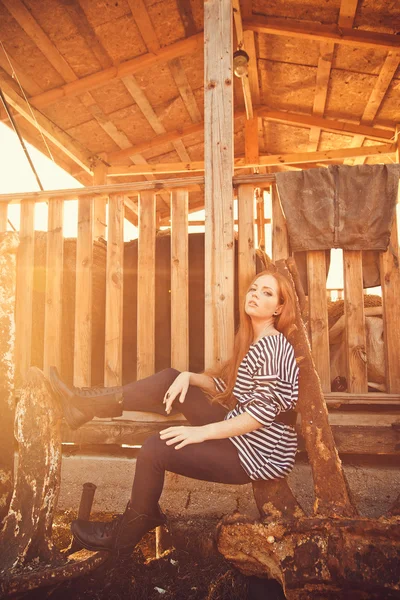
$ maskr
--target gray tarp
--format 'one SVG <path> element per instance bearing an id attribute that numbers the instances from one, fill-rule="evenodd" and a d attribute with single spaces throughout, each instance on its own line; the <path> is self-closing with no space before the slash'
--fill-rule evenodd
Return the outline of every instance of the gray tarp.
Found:
<path id="1" fill-rule="evenodd" d="M 325 168 L 311 169 L 302 171 L 275 173 L 280 198 L 287 223 L 292 251 L 317 250 L 333 248 L 341 248 L 349 250 L 374 250 L 385 251 L 388 246 L 397 196 L 400 171 L 400 165 L 359 165 L 355 166 L 335 165 Z"/>

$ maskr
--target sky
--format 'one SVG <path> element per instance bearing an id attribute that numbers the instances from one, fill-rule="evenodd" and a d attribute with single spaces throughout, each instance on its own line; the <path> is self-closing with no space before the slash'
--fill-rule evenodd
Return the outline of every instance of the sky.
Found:
<path id="1" fill-rule="evenodd" d="M 15 133 L 3 123 L 0 122 L 0 194 L 8 193 L 40 191 L 38 184 Z M 56 189 L 67 189 L 84 187 L 77 180 L 52 161 L 50 157 L 45 155 L 26 142 L 27 148 L 45 190 Z M 332 255 L 331 266 L 327 284 L 327 288 L 343 288 L 343 283 L 341 263 L 342 255 L 340 250 L 334 250 Z M 77 233 L 77 201 L 71 201 L 66 203 L 64 215 L 64 237 L 75 237 Z M 35 229 L 47 230 L 47 203 L 37 203 L 35 209 Z M 19 230 L 19 205 L 9 205 L 9 218 L 15 229 Z M 125 241 L 137 237 L 137 229 L 125 220 Z M 204 218 L 203 210 L 190 215 L 190 218 L 195 220 Z M 195 230 L 192 226 L 189 230 Z"/>

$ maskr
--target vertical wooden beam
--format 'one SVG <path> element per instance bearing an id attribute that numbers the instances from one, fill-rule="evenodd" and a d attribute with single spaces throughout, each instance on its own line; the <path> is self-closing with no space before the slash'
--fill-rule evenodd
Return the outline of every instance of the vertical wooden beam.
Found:
<path id="1" fill-rule="evenodd" d="M 107 251 L 106 280 L 106 303 L 105 326 L 105 361 L 104 382 L 106 386 L 113 386 L 122 384 L 122 353 L 123 331 L 123 276 L 124 242 L 123 232 L 124 214 L 124 196 L 120 194 L 114 194 L 109 197 L 108 208 L 108 228 Z"/>
<path id="2" fill-rule="evenodd" d="M 189 300 L 188 277 L 188 192 L 184 190 L 173 190 L 171 201 L 171 329 L 172 333 L 171 340 L 171 366 L 181 371 L 187 370 L 189 366 Z"/>
<path id="3" fill-rule="evenodd" d="M 353 251 L 343 250 L 344 299 L 346 334 L 347 376 L 348 391 L 351 393 L 363 393 L 368 391 L 367 372 L 366 349 L 366 339 L 364 305 L 363 283 L 362 272 L 362 255 L 361 251 Z"/>
<path id="4" fill-rule="evenodd" d="M 138 292 L 137 307 L 137 379 L 144 378 L 154 373 L 155 365 L 155 260 L 156 238 L 156 199 L 153 191 L 140 192 L 138 203 L 139 230 L 138 245 L 138 281 L 137 288 Z"/>
<path id="5" fill-rule="evenodd" d="M 265 251 L 265 210 L 264 195 L 262 189 L 257 188 L 255 193 L 256 197 L 256 222 L 257 228 L 258 248 L 263 251 Z"/>
<path id="6" fill-rule="evenodd" d="M 308 251 L 307 256 L 308 286 L 309 296 L 310 332 L 313 361 L 321 382 L 322 389 L 324 393 L 331 391 L 330 380 L 330 363 L 329 340 L 326 289 L 326 263 L 325 252 L 323 251 Z"/>
<path id="7" fill-rule="evenodd" d="M 16 283 L 17 287 L 16 300 L 16 325 L 15 352 L 16 374 L 16 386 L 21 385 L 31 364 L 32 319 L 33 284 L 34 262 L 34 226 L 35 204 L 34 200 L 21 201 L 20 230 L 20 244 L 18 249 L 17 272 L 17 278 Z"/>
<path id="8" fill-rule="evenodd" d="M 44 326 L 44 347 L 43 370 L 45 375 L 48 376 L 50 366 L 55 365 L 60 371 L 61 365 L 62 294 L 63 284 L 63 246 L 64 242 L 63 233 L 63 224 L 64 200 L 58 198 L 50 201 L 49 205 L 48 214 L 47 250 L 46 265 L 45 321 Z"/>
<path id="9" fill-rule="evenodd" d="M 205 275 L 205 368 L 217 367 L 230 357 L 233 349 L 234 329 L 234 245 L 232 180 L 233 172 L 233 100 L 232 69 L 232 17 L 231 0 L 207 0 L 204 4 L 204 49 L 205 75 L 204 86 L 205 108 Z"/>
<path id="10" fill-rule="evenodd" d="M 73 369 L 74 375 L 74 385 L 79 387 L 91 385 L 92 331 L 92 291 L 93 269 L 93 197 L 79 197 L 78 204 L 78 228 L 76 254 L 76 282 L 75 307 L 74 364 Z"/>
<path id="11" fill-rule="evenodd" d="M 289 240 L 286 222 L 282 209 L 276 184 L 272 184 L 271 189 L 272 217 L 272 259 L 275 263 L 277 260 L 289 258 Z"/>
<path id="12" fill-rule="evenodd" d="M 106 230 L 107 226 L 106 223 L 107 195 L 103 197 L 96 197 L 94 203 L 94 229 L 93 233 L 94 239 L 106 238 Z M 107 166 L 102 162 L 98 162 L 93 169 L 93 185 L 95 186 L 107 184 Z"/>
<path id="13" fill-rule="evenodd" d="M 238 266 L 239 302 L 243 301 L 244 297 L 247 292 L 250 282 L 256 273 L 254 234 L 254 189 L 253 185 L 240 185 L 238 189 L 238 220 L 239 224 L 238 231 Z"/>
<path id="14" fill-rule="evenodd" d="M 1 202 L 0 205 L 0 233 L 5 232 L 7 231 L 8 217 L 8 203 L 6 202 Z"/>
<path id="15" fill-rule="evenodd" d="M 397 216 L 395 216 L 388 250 L 380 255 L 380 266 L 384 323 L 385 355 L 386 385 L 388 393 L 399 393 L 400 391 L 400 315 L 400 304 L 399 300 L 400 288 L 400 259 Z M 396 155 L 396 161 L 400 163 L 400 126 L 396 125 L 396 132 L 397 148 Z"/>

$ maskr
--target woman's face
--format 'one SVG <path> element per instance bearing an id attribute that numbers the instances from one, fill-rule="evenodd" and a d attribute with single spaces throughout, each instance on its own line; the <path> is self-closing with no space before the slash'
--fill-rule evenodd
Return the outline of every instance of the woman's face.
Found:
<path id="1" fill-rule="evenodd" d="M 245 304 L 245 313 L 252 319 L 260 319 L 265 320 L 271 318 L 277 311 L 278 315 L 281 309 L 280 300 L 280 292 L 277 280 L 270 274 L 265 274 L 256 279 L 256 280 L 250 287 L 246 295 Z"/>

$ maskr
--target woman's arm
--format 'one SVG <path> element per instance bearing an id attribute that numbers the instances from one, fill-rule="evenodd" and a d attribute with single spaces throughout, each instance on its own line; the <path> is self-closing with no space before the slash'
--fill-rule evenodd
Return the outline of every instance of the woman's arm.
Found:
<path id="1" fill-rule="evenodd" d="M 171 412 L 172 404 L 179 395 L 179 402 L 183 403 L 184 402 L 189 385 L 200 387 L 210 392 L 210 393 L 215 392 L 215 384 L 213 378 L 204 374 L 198 374 L 185 371 L 178 375 L 167 391 L 162 402 L 165 404 L 165 410 L 168 415 Z"/>
<path id="2" fill-rule="evenodd" d="M 264 426 L 260 422 L 247 413 L 244 413 L 230 419 L 223 421 L 195 427 L 185 426 L 170 427 L 160 432 L 160 438 L 166 441 L 167 445 L 177 444 L 175 448 L 177 450 L 189 444 L 198 443 L 213 439 L 222 439 L 236 436 L 251 432 Z"/>

